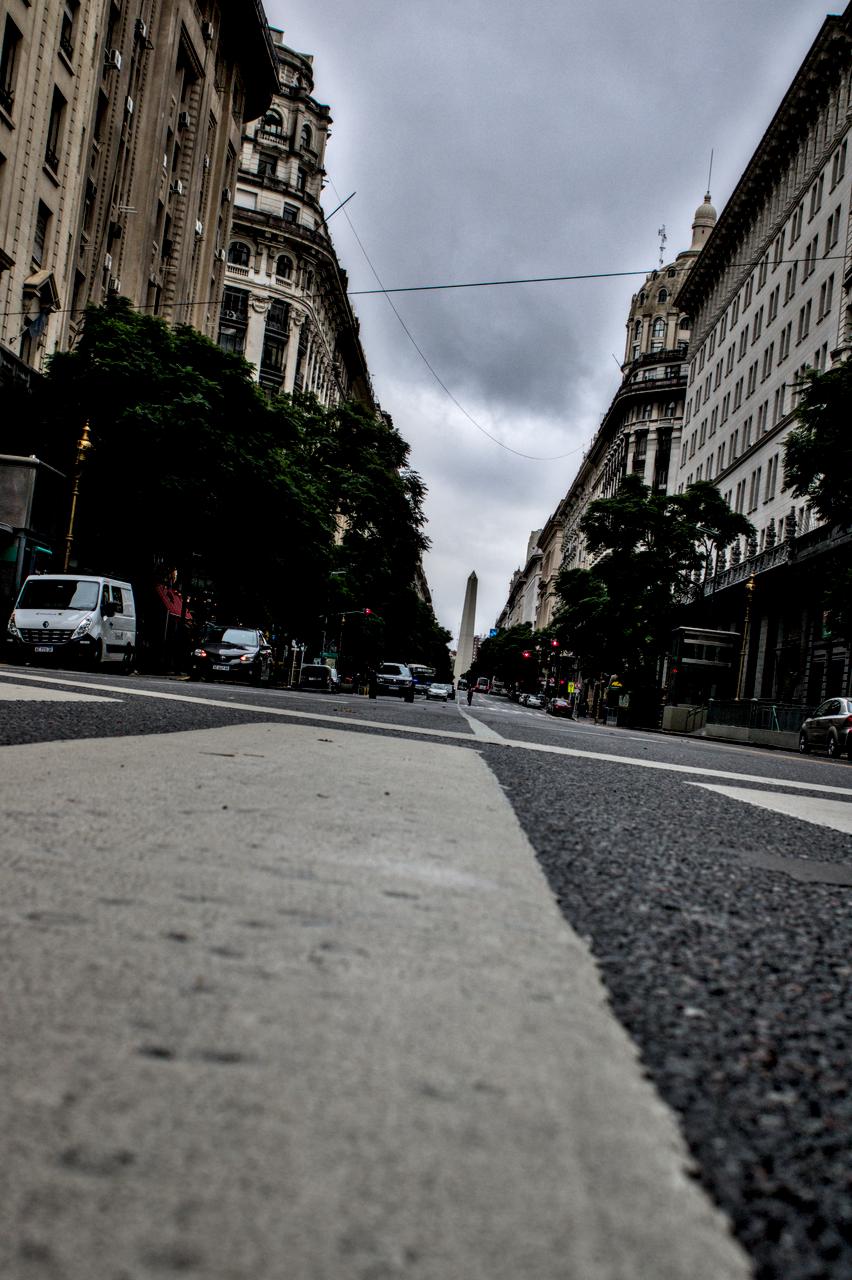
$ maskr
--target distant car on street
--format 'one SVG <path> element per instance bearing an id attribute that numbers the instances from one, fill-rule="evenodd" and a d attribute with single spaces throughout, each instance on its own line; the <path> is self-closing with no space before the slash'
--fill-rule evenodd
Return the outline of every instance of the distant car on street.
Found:
<path id="1" fill-rule="evenodd" d="M 541 695 L 536 693 L 532 693 L 527 695 L 524 705 L 533 709 L 542 709 L 545 705 L 545 698 Z"/>
<path id="2" fill-rule="evenodd" d="M 223 679 L 228 680 L 247 680 L 254 684 L 259 684 L 265 679 L 268 683 L 272 677 L 272 650 L 262 631 L 252 628 L 212 625 L 206 628 L 199 643 L 192 653 L 190 665 L 190 679 L 194 681 Z"/>
<path id="3" fill-rule="evenodd" d="M 339 688 L 340 678 L 336 670 L 324 664 L 303 664 L 299 673 L 298 688 L 303 689 L 318 689 L 322 691 L 333 692 Z"/>
<path id="4" fill-rule="evenodd" d="M 573 709 L 571 704 L 567 699 L 557 697 L 550 700 L 546 707 L 546 713 L 555 716 L 560 716 L 568 718 L 572 718 Z"/>
<path id="5" fill-rule="evenodd" d="M 410 703 L 414 701 L 415 691 L 415 682 L 411 672 L 407 665 L 400 663 L 381 663 L 376 674 L 376 693 L 402 697 L 405 701 Z"/>
<path id="6" fill-rule="evenodd" d="M 451 685 L 443 683 L 439 683 L 433 682 L 428 688 L 426 694 L 427 700 L 446 701 L 450 699 L 454 699 L 454 692 Z"/>
<path id="7" fill-rule="evenodd" d="M 799 751 L 803 754 L 808 754 L 813 748 L 825 750 L 830 758 L 837 758 L 845 755 L 852 760 L 852 698 L 844 697 L 836 697 L 824 701 L 802 724 L 799 735 Z"/>

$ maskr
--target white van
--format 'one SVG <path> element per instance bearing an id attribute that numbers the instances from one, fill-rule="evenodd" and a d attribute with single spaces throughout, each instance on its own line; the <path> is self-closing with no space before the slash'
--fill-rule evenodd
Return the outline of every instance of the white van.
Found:
<path id="1" fill-rule="evenodd" d="M 45 575 L 29 576 L 23 584 L 8 624 L 7 637 L 13 646 L 12 658 L 98 667 L 103 663 L 121 664 L 126 670 L 132 666 L 136 643 L 136 615 L 133 591 L 129 582 L 92 575 Z"/>

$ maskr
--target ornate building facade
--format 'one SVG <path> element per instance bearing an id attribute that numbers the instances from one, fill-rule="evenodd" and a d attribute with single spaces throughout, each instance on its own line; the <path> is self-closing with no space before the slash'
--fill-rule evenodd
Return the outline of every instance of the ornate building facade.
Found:
<path id="1" fill-rule="evenodd" d="M 648 274 L 641 289 L 633 296 L 627 319 L 622 381 L 584 458 L 573 483 L 561 505 L 563 524 L 563 563 L 568 567 L 587 568 L 590 559 L 578 526 L 592 500 L 613 496 L 626 474 L 636 474 L 654 492 L 671 492 L 682 427 L 687 376 L 687 355 L 690 339 L 690 319 L 678 304 L 678 293 L 693 267 L 715 223 L 716 213 L 708 193 L 694 215 L 691 247 L 677 255 L 675 260 Z"/>
<path id="2" fill-rule="evenodd" d="M 279 74 L 279 90 L 264 117 L 244 133 L 234 196 L 234 223 L 227 251 L 225 290 L 218 331 L 220 346 L 243 354 L 256 367 L 258 380 L 271 393 L 311 392 L 326 407 L 348 397 L 374 404 L 357 322 L 347 296 L 347 277 L 339 266 L 320 203 L 326 145 L 332 121 L 328 107 L 313 98 L 312 58 L 285 47 L 281 30 L 271 31 Z"/>
<path id="3" fill-rule="evenodd" d="M 259 0 L 225 4 L 218 0 L 142 0 L 134 7 L 114 1 L 0 0 L 0 153 L 4 162 L 0 168 L 0 344 L 30 367 L 41 368 L 46 354 L 74 343 L 86 304 L 119 294 L 173 323 L 184 322 L 215 336 L 231 212 L 224 193 L 233 186 L 243 122 L 263 114 L 277 85 L 276 64 Z"/>
<path id="4" fill-rule="evenodd" d="M 693 323 L 685 424 L 677 465 L 677 488 L 703 478 L 715 482 L 732 508 L 747 515 L 757 530 L 754 538 L 740 541 L 704 585 L 704 615 L 714 624 L 746 635 L 739 695 L 812 703 L 849 689 L 851 677 L 848 646 L 825 632 L 821 608 L 812 586 L 821 563 L 849 555 L 849 537 L 817 525 L 806 503 L 784 489 L 784 440 L 794 420 L 799 378 L 808 369 L 823 371 L 852 353 L 852 157 L 848 157 L 852 124 L 852 6 L 841 16 L 827 18 L 723 211 L 695 267 L 681 289 L 677 300 Z"/>

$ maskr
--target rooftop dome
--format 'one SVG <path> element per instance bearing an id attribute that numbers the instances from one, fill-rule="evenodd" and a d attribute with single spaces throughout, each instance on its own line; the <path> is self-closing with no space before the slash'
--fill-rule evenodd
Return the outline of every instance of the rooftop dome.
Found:
<path id="1" fill-rule="evenodd" d="M 717 220 L 717 212 L 711 201 L 710 193 L 706 192 L 703 203 L 696 210 L 692 226 L 693 236 L 691 250 L 700 250 L 707 239 Z"/>

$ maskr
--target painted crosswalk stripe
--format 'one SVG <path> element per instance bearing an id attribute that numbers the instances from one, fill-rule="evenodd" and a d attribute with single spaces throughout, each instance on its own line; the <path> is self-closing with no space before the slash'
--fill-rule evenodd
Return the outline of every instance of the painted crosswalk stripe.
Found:
<path id="1" fill-rule="evenodd" d="M 805 795 L 791 795 L 740 787 L 701 783 L 688 783 L 694 786 L 773 812 L 821 826 L 832 828 L 846 834 L 852 834 L 852 803 Z"/>

